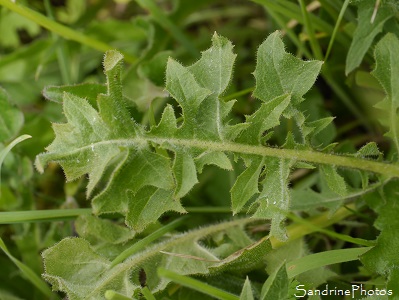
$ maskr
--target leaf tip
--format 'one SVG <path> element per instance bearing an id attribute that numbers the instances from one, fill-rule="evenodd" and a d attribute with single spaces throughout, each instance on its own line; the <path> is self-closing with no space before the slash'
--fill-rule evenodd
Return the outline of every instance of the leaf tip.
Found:
<path id="1" fill-rule="evenodd" d="M 108 50 L 105 54 L 103 62 L 104 70 L 106 72 L 107 72 L 113 69 L 119 62 L 123 60 L 123 55 L 119 52 L 116 50 Z"/>

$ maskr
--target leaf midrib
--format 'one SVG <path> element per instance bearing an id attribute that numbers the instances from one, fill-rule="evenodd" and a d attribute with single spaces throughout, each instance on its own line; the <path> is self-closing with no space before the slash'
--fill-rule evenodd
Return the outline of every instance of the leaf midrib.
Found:
<path id="1" fill-rule="evenodd" d="M 399 165 L 390 164 L 341 155 L 324 153 L 311 150 L 285 149 L 270 147 L 259 145 L 252 145 L 230 142 L 219 142 L 195 139 L 159 138 L 161 137 L 145 137 L 141 136 L 129 139 L 116 139 L 91 143 L 87 145 L 68 152 L 53 152 L 50 154 L 55 155 L 59 154 L 63 157 L 75 154 L 75 153 L 87 150 L 93 146 L 114 145 L 122 147 L 143 148 L 147 147 L 149 143 L 154 143 L 161 146 L 169 144 L 180 147 L 191 148 L 224 152 L 229 152 L 274 157 L 285 159 L 293 159 L 297 161 L 303 161 L 312 163 L 323 164 L 362 170 L 386 175 L 392 177 L 399 177 Z"/>
<path id="2" fill-rule="evenodd" d="M 148 250 L 136 254 L 129 258 L 124 262 L 108 270 L 107 269 L 108 276 L 104 277 L 91 293 L 86 296 L 86 297 L 90 298 L 90 296 L 95 295 L 99 291 L 110 281 L 115 277 L 128 270 L 134 268 L 135 265 L 139 266 L 141 262 L 147 261 L 151 256 L 155 255 L 164 249 L 184 242 L 192 239 L 194 243 L 206 236 L 225 230 L 229 228 L 237 226 L 241 226 L 258 221 L 260 219 L 252 218 L 245 218 L 241 219 L 210 226 L 172 237 L 170 240 L 156 244 Z"/>

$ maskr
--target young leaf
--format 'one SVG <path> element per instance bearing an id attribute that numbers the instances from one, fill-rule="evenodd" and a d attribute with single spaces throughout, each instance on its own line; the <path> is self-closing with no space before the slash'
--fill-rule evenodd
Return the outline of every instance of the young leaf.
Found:
<path id="1" fill-rule="evenodd" d="M 240 300 L 252 300 L 254 299 L 251 287 L 251 284 L 247 276 L 240 296 Z"/>

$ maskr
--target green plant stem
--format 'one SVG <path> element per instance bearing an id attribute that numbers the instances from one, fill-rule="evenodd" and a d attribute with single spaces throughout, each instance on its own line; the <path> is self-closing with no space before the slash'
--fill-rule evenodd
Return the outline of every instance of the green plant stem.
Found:
<path id="1" fill-rule="evenodd" d="M 330 213 L 328 212 L 323 213 L 314 217 L 309 218 L 305 221 L 300 224 L 294 223 L 288 226 L 287 225 L 287 229 L 288 241 L 283 242 L 273 237 L 269 238 L 274 249 L 280 247 L 289 242 L 303 237 L 311 233 L 319 231 L 321 228 L 329 226 L 338 222 L 353 214 L 351 210 L 355 209 L 355 204 L 350 204 L 352 205 L 348 205 L 349 210 L 345 207 L 339 208 L 334 215 L 330 216 Z"/>
<path id="2" fill-rule="evenodd" d="M 309 12 L 307 11 L 306 6 L 304 2 L 304 0 L 298 0 L 300 5 L 305 27 L 308 35 L 311 47 L 313 54 L 316 59 L 321 60 L 323 59 L 323 55 L 321 49 L 321 48 L 316 38 L 312 23 L 309 16 Z"/>
<path id="3" fill-rule="evenodd" d="M 297 35 L 292 29 L 288 27 L 286 23 L 280 15 L 280 14 L 266 7 L 265 8 L 270 16 L 275 20 L 280 28 L 282 28 L 291 40 L 303 54 L 307 57 L 311 57 L 311 54 L 303 42 L 301 42 Z"/>
<path id="4" fill-rule="evenodd" d="M 0 224 L 30 223 L 31 222 L 50 222 L 67 220 L 75 218 L 81 215 L 87 214 L 91 214 L 92 210 L 90 209 L 60 209 L 56 210 L 37 210 L 27 211 L 5 212 L 0 212 Z"/>
<path id="5" fill-rule="evenodd" d="M 315 231 L 323 233 L 333 238 L 355 244 L 369 247 L 370 246 L 374 246 L 375 242 L 349 236 L 349 235 L 342 234 L 329 230 L 319 227 L 316 225 L 312 223 L 293 214 L 288 214 L 288 218 L 294 221 L 299 224 L 303 224 L 309 227 L 309 228 L 313 228 Z"/>
<path id="6" fill-rule="evenodd" d="M 53 32 L 66 39 L 69 39 L 77 42 L 102 52 L 116 48 L 99 40 L 94 39 L 79 32 L 70 28 L 60 24 L 35 11 L 28 8 L 22 5 L 9 0 L 0 0 L 0 5 L 1 5 L 36 23 L 52 32 Z M 130 63 L 135 63 L 137 59 L 136 57 L 122 51 L 120 51 L 124 56 L 126 61 Z"/>
<path id="7" fill-rule="evenodd" d="M 333 250 L 312 254 L 289 262 L 287 265 L 287 274 L 289 278 L 293 278 L 298 275 L 310 270 L 333 264 L 357 260 L 360 258 L 358 257 L 372 248 L 370 247 L 363 247 L 361 248 L 354 248 Z"/>
<path id="8" fill-rule="evenodd" d="M 343 4 L 340 12 L 336 23 L 330 40 L 325 57 L 324 56 L 324 61 L 327 61 L 328 58 L 332 48 L 335 38 L 342 20 L 346 10 L 349 4 L 350 0 L 345 0 L 345 2 Z"/>
<path id="9" fill-rule="evenodd" d="M 185 207 L 186 211 L 190 213 L 232 213 L 231 207 L 223 207 L 205 206 L 202 206 L 198 207 Z"/>
<path id="10" fill-rule="evenodd" d="M 146 287 L 143 287 L 141 291 L 142 291 L 142 293 L 147 300 L 156 300 L 156 299 L 148 288 L 149 287 L 144 286 Z"/>
<path id="11" fill-rule="evenodd" d="M 228 101 L 236 98 L 250 93 L 254 91 L 255 87 L 251 87 L 231 94 L 230 94 L 220 98 L 223 101 Z"/>
<path id="12" fill-rule="evenodd" d="M 142 250 L 148 245 L 155 240 L 161 237 L 166 233 L 181 225 L 186 221 L 188 217 L 184 216 L 162 227 L 151 234 L 142 239 L 118 255 L 112 262 L 111 267 L 113 267 L 124 261 L 125 259 L 141 250 Z"/>
<path id="13" fill-rule="evenodd" d="M 189 148 L 238 153 L 281 158 L 282 159 L 293 159 L 297 161 L 303 161 L 320 164 L 327 164 L 339 167 L 344 167 L 373 172 L 379 174 L 383 174 L 389 177 L 399 177 L 399 165 L 384 163 L 347 156 L 337 155 L 308 150 L 290 149 L 284 149 L 262 146 L 250 145 L 231 142 L 217 142 L 194 139 L 160 138 L 154 137 L 136 137 L 129 139 L 120 139 L 103 141 L 91 144 L 72 151 L 68 152 L 69 155 L 74 155 L 74 153 L 90 149 L 94 146 L 102 146 L 108 144 L 116 145 L 124 147 L 132 147 L 145 146 L 149 143 L 153 143 L 166 146 L 171 145 Z M 36 165 L 39 171 L 43 172 L 43 167 L 37 161 Z"/>
<path id="14" fill-rule="evenodd" d="M 254 2 L 260 4 L 266 8 L 274 11 L 279 13 L 284 16 L 290 19 L 295 19 L 298 23 L 305 24 L 300 8 L 295 4 L 291 2 L 287 1 L 263 0 L 251 0 Z M 330 34 L 333 32 L 333 27 L 327 22 L 315 16 L 310 14 L 309 17 L 312 24 L 316 30 Z M 351 41 L 347 36 L 343 35 L 337 35 L 337 41 L 341 43 L 344 47 L 348 48 L 351 42 Z"/>
<path id="15" fill-rule="evenodd" d="M 369 122 L 365 116 L 358 108 L 353 102 L 353 100 L 347 93 L 341 85 L 339 84 L 334 76 L 330 71 L 328 67 L 328 64 L 325 64 L 322 70 L 321 74 L 323 77 L 327 82 L 334 92 L 343 103 L 351 112 L 362 124 L 364 126 L 370 130 L 371 132 L 371 128 Z"/>
<path id="16" fill-rule="evenodd" d="M 153 0 L 136 0 L 137 3 L 143 8 L 149 11 L 152 16 L 157 23 L 166 30 L 179 42 L 180 42 L 193 57 L 197 57 L 200 53 L 193 44 L 180 29 L 179 27 L 175 25 L 159 7 Z"/>
<path id="17" fill-rule="evenodd" d="M 187 276 L 181 275 L 171 271 L 161 268 L 158 271 L 158 275 L 173 281 L 181 285 L 192 289 L 215 298 L 223 300 L 239 300 L 239 297 L 209 285 L 205 283 Z"/>
<path id="18" fill-rule="evenodd" d="M 65 45 L 62 43 L 57 43 L 59 38 L 60 37 L 57 37 L 55 33 L 52 33 L 52 38 L 55 45 L 56 43 L 56 50 L 59 68 L 60 68 L 61 76 L 64 84 L 72 84 L 70 70 L 68 66 L 69 66 L 69 60 L 65 50 Z M 49 18 L 50 19 L 54 21 L 55 19 L 54 17 L 52 8 L 49 0 L 44 0 L 44 4 L 47 14 Z"/>
<path id="19" fill-rule="evenodd" d="M 307 27 L 307 22 L 309 22 L 313 33 L 313 25 L 319 31 L 332 35 L 335 29 L 327 23 L 306 11 L 306 6 L 304 13 L 300 14 L 300 9 L 293 3 L 285 1 L 280 2 L 272 0 L 251 0 L 262 5 L 263 5 L 268 12 L 272 12 L 272 17 L 278 14 L 285 16 L 288 18 L 294 19 Z M 336 81 L 329 70 L 327 64 L 325 64 L 321 74 L 333 90 L 338 97 L 347 107 L 362 123 L 366 128 L 370 129 L 369 123 L 362 112 L 354 105 L 351 98 L 347 93 Z M 323 58 L 322 53 L 316 48 L 320 48 L 315 36 L 311 45 L 315 56 L 315 57 L 322 61 Z M 351 42 L 347 36 L 343 35 L 336 35 L 335 39 L 345 47 L 348 49 Z M 287 31 L 287 34 L 295 45 L 301 44 L 297 36 Z M 304 46 L 298 46 L 303 52 L 308 59 L 312 59 L 308 52 L 303 51 Z M 310 34 L 309 37 L 311 39 Z"/>

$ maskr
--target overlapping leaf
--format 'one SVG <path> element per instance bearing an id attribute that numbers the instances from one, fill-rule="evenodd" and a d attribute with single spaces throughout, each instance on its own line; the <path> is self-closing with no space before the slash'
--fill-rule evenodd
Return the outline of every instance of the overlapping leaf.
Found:
<path id="1" fill-rule="evenodd" d="M 399 258 L 397 254 L 397 250 L 399 246 L 399 239 L 397 233 L 399 229 L 399 222 L 397 216 L 399 212 L 397 203 L 398 195 L 397 188 L 398 182 L 394 181 L 389 183 L 380 191 L 368 195 L 367 199 L 368 203 L 379 215 L 375 223 L 375 225 L 381 232 L 377 240 L 377 245 L 367 252 L 361 257 L 361 260 L 366 267 L 372 271 L 377 273 L 387 278 L 388 283 L 387 288 L 393 290 L 393 296 L 387 299 L 396 299 L 396 296 L 399 292 L 398 280 L 399 278 Z"/>
<path id="2" fill-rule="evenodd" d="M 396 14 L 393 9 L 383 1 L 381 7 L 379 7 L 377 12 L 375 12 L 375 0 L 367 0 L 359 3 L 358 14 L 358 25 L 354 33 L 353 40 L 349 49 L 346 61 L 346 74 L 348 74 L 360 65 L 365 55 L 369 49 L 377 35 L 382 32 L 384 24 Z M 375 13 L 375 19 L 372 18 Z"/>
<path id="3" fill-rule="evenodd" d="M 261 263 L 263 258 L 271 249 L 270 243 L 266 238 L 254 243 L 244 230 L 244 226 L 254 221 L 253 219 L 241 219 L 210 226 L 178 235 L 140 251 L 115 267 L 111 265 L 110 255 L 106 253 L 100 254 L 84 238 L 68 238 L 63 240 L 43 253 L 45 268 L 44 278 L 52 284 L 54 289 L 67 293 L 69 299 L 104 299 L 104 293 L 108 290 L 113 290 L 131 298 L 134 291 L 141 288 L 139 277 L 139 272 L 145 272 L 147 278 L 146 283 L 149 289 L 155 292 L 162 290 L 167 285 L 168 280 L 158 277 L 156 270 L 160 267 L 186 275 L 195 274 L 214 274 L 224 271 L 232 271 L 242 273 L 246 271 L 249 265 L 253 267 L 253 263 Z M 202 240 L 206 237 L 211 237 L 221 233 L 227 234 L 230 241 L 230 249 L 221 252 L 204 245 Z"/>

